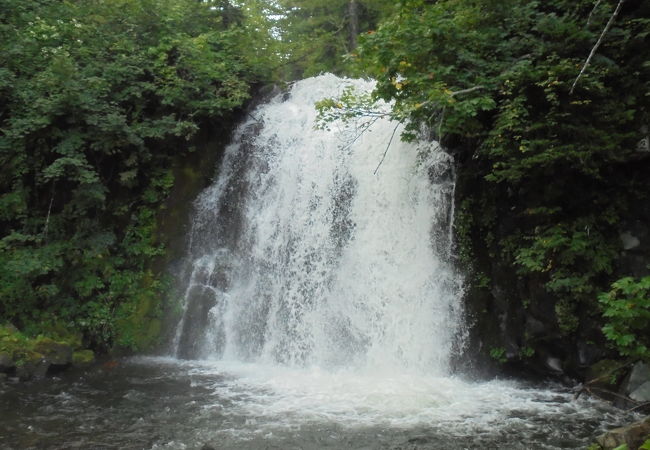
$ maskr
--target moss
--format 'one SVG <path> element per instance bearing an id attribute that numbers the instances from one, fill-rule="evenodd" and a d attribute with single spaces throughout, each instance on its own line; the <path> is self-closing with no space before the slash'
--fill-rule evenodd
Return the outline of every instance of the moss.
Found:
<path id="1" fill-rule="evenodd" d="M 134 302 L 122 305 L 117 315 L 118 319 L 116 322 L 116 343 L 118 348 L 128 349 L 138 351 L 144 351 L 152 349 L 158 342 L 161 332 L 160 309 L 160 304 L 157 291 L 153 289 L 154 280 L 150 276 L 144 282 L 148 289 L 144 289 L 139 297 Z"/>
<path id="2" fill-rule="evenodd" d="M 95 356 L 92 350 L 79 350 L 74 352 L 73 351 L 72 360 L 73 365 L 78 366 L 86 366 L 92 364 L 95 360 Z"/>
<path id="3" fill-rule="evenodd" d="M 6 353 L 12 360 L 16 361 L 18 353 L 22 350 L 25 350 L 29 348 L 29 339 L 22 334 L 17 329 L 10 325 L 0 326 L 0 353 Z"/>
<path id="4" fill-rule="evenodd" d="M 17 367 L 23 367 L 38 364 L 44 360 L 48 360 L 50 363 L 58 365 L 68 365 L 71 361 L 73 349 L 77 348 L 81 348 L 81 337 L 75 334 L 65 333 L 65 339 L 62 339 L 57 336 L 47 336 L 41 335 L 34 337 L 29 337 L 24 334 L 11 325 L 4 325 L 0 327 L 0 353 L 7 355 Z"/>

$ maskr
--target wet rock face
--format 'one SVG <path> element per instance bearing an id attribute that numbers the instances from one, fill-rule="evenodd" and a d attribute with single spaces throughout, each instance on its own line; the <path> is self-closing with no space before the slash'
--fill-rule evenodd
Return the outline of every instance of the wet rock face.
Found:
<path id="1" fill-rule="evenodd" d="M 603 320 L 599 311 L 596 297 L 599 291 L 606 291 L 612 281 L 628 276 L 639 278 L 650 274 L 650 230 L 647 225 L 650 221 L 650 202 L 638 202 L 608 232 L 607 237 L 618 252 L 612 263 L 612 273 L 593 282 L 598 282 L 591 300 L 564 308 L 557 295 L 549 290 L 547 273 L 519 273 L 517 264 L 504 248 L 503 243 L 509 236 L 529 234 L 536 222 L 526 212 L 531 205 L 544 204 L 545 189 L 532 179 L 523 192 L 514 192 L 494 184 L 484 183 L 482 176 L 486 169 L 480 160 L 468 157 L 473 152 L 459 147 L 457 154 L 458 178 L 456 193 L 457 218 L 456 222 L 457 246 L 462 263 L 468 268 L 467 277 L 472 284 L 467 290 L 464 298 L 470 329 L 469 357 L 476 361 L 479 367 L 489 365 L 505 368 L 510 365 L 515 373 L 530 372 L 554 376 L 558 375 L 585 380 L 587 368 L 603 359 L 617 357 L 616 351 L 611 350 L 602 332 Z M 586 204 L 590 203 L 589 190 L 584 186 L 576 185 L 575 199 L 571 199 L 570 204 Z M 490 353 L 503 355 L 506 363 L 490 361 Z M 469 261 L 464 260 L 463 250 L 468 252 Z M 640 390 L 637 398 L 646 398 Z M 562 321 L 570 326 L 561 327 Z"/>

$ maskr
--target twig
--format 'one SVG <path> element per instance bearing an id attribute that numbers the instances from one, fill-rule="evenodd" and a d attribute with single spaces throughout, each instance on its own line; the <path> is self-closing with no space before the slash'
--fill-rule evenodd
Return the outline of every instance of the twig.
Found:
<path id="1" fill-rule="evenodd" d="M 612 391 L 605 389 L 594 387 L 589 387 L 585 390 L 588 392 L 601 398 L 605 398 L 601 396 L 599 396 L 593 392 L 594 390 L 599 391 L 626 401 L 631 402 L 629 401 L 634 402 L 634 400 L 629 398 L 628 396 L 622 395 Z"/>
<path id="2" fill-rule="evenodd" d="M 43 236 L 43 241 L 46 242 L 47 240 L 48 229 L 51 212 L 54 196 L 55 190 L 54 192 L 55 183 L 53 179 L 52 185 L 52 189 L 51 198 L 49 204 L 48 210 L 44 227 Z"/>
<path id="3" fill-rule="evenodd" d="M 589 27 L 592 16 L 595 12 L 598 7 L 602 1 L 603 0 L 597 0 L 594 6 L 589 15 L 587 20 L 586 27 Z"/>
<path id="4" fill-rule="evenodd" d="M 442 109 L 440 116 L 438 127 L 438 134 L 437 138 L 439 142 L 442 140 L 442 136 L 441 132 L 444 119 L 444 117 L 446 110 L 446 104 Z"/>
<path id="5" fill-rule="evenodd" d="M 590 380 L 586 381 L 585 385 L 589 386 L 589 385 L 609 377 L 612 374 L 631 365 L 635 364 L 638 360 L 634 360 L 627 362 L 624 364 L 616 367 L 610 370 L 604 374 L 600 376 Z"/>
<path id="6" fill-rule="evenodd" d="M 378 117 L 373 117 L 371 120 L 363 124 L 358 128 L 362 129 L 356 135 L 349 143 L 342 147 L 341 146 L 341 150 L 346 150 L 350 148 L 372 125 L 380 118 Z"/>
<path id="7" fill-rule="evenodd" d="M 398 122 L 394 128 L 391 135 L 390 139 L 382 157 L 378 165 L 374 171 L 372 175 L 376 175 L 380 167 L 384 161 L 386 157 L 388 151 L 392 142 L 396 132 L 400 124 L 400 122 Z"/>
<path id="8" fill-rule="evenodd" d="M 631 360 L 622 365 L 618 366 L 595 378 L 587 381 L 581 386 L 574 396 L 574 400 L 578 399 L 582 393 L 586 391 L 593 394 L 591 390 L 591 384 L 596 383 L 609 377 L 614 373 L 618 372 L 618 371 L 636 363 L 638 360 Z M 605 392 L 614 393 L 608 390 L 600 389 Z M 594 389 L 599 389 L 598 387 Z"/>
<path id="9" fill-rule="evenodd" d="M 599 46 L 600 46 L 605 36 L 611 27 L 613 23 L 620 11 L 621 7 L 625 0 L 620 0 L 616 8 L 605 27 L 596 43 L 592 49 L 580 72 L 576 78 L 570 90 L 569 94 L 572 95 L 577 84 L 577 83 L 583 74 L 590 63 Z"/>
<path id="10" fill-rule="evenodd" d="M 639 409 L 641 409 L 645 407 L 650 407 L 650 402 L 644 402 L 626 411 L 627 412 L 633 412 Z"/>
<path id="11" fill-rule="evenodd" d="M 453 97 L 457 95 L 460 95 L 470 93 L 479 90 L 484 89 L 484 86 L 478 85 L 473 87 L 457 91 L 455 91 L 451 93 L 451 97 Z"/>

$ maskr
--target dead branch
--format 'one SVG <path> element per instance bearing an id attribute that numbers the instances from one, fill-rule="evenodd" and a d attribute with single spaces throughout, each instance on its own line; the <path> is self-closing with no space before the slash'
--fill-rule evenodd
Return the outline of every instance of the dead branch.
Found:
<path id="1" fill-rule="evenodd" d="M 43 241 L 47 241 L 48 230 L 51 213 L 54 198 L 55 192 L 55 182 L 53 179 L 52 186 L 52 191 L 47 214 L 43 232 Z"/>
<path id="2" fill-rule="evenodd" d="M 451 97 L 453 97 L 457 95 L 460 95 L 470 93 L 479 90 L 484 89 L 484 86 L 478 85 L 473 87 L 457 91 L 455 91 L 451 93 Z"/>
<path id="3" fill-rule="evenodd" d="M 622 5 L 626 0 L 620 0 L 615 10 L 607 23 L 600 36 L 596 43 L 592 49 L 580 72 L 576 78 L 570 90 L 569 94 L 572 95 L 577 84 L 577 83 L 582 76 L 589 65 L 592 59 L 603 40 L 619 13 Z"/>
<path id="4" fill-rule="evenodd" d="M 591 19 L 593 15 L 602 1 L 603 0 L 597 0 L 589 15 L 587 19 L 586 26 L 587 27 L 589 27 Z"/>
<path id="5" fill-rule="evenodd" d="M 375 175 L 376 175 L 380 167 L 384 161 L 386 157 L 388 151 L 392 142 L 396 132 L 401 122 L 398 122 L 394 128 L 391 135 L 390 139 L 382 157 L 378 165 L 373 173 Z"/>
<path id="6" fill-rule="evenodd" d="M 632 360 L 634 361 L 629 361 L 621 365 L 609 370 L 609 371 L 602 375 L 593 379 L 589 380 L 584 384 L 587 385 L 587 386 L 600 381 L 609 377 L 616 372 L 620 370 L 630 366 L 636 363 L 638 361 L 636 360 Z"/>
<path id="7" fill-rule="evenodd" d="M 626 411 L 627 412 L 633 412 L 637 410 L 641 409 L 645 407 L 650 407 L 650 402 L 644 402 Z"/>

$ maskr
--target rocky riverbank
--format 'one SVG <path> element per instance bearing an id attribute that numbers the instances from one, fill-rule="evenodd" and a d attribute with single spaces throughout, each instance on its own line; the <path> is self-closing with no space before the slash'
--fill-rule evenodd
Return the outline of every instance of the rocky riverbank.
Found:
<path id="1" fill-rule="evenodd" d="M 74 336 L 69 336 L 58 338 L 39 336 L 32 338 L 26 336 L 10 325 L 0 326 L 0 381 L 11 379 L 25 381 L 61 372 L 71 367 L 85 367 L 91 365 L 95 360 L 95 356 L 92 350 L 83 348 L 81 338 Z"/>

